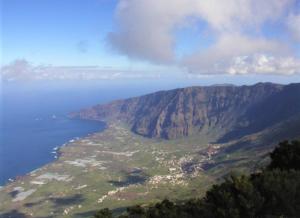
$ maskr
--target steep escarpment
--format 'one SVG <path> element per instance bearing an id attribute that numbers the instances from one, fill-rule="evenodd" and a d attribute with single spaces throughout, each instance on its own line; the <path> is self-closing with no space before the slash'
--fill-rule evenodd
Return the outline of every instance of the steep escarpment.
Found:
<path id="1" fill-rule="evenodd" d="M 105 105 L 98 105 L 81 111 L 72 115 L 80 118 L 97 120 L 114 119 L 122 120 L 128 124 L 133 132 L 148 137 L 171 139 L 194 134 L 210 134 L 215 141 L 225 141 L 245 135 L 257 132 L 288 119 L 295 117 L 299 117 L 300 111 L 300 84 L 293 84 L 284 86 L 270 83 L 260 83 L 252 86 L 224 86 L 192 87 L 158 92 L 139 97 L 116 101 Z"/>

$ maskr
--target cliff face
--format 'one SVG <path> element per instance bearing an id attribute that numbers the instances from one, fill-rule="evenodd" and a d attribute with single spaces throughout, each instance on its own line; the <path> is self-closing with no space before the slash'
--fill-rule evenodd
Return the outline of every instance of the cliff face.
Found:
<path id="1" fill-rule="evenodd" d="M 285 86 L 281 85 L 266 83 L 261 83 L 251 86 L 221 86 L 199 87 L 192 87 L 167 91 L 163 91 L 139 97 L 116 101 L 105 105 L 98 105 L 75 114 L 78 118 L 99 120 L 110 119 L 118 119 L 127 123 L 135 133 L 148 137 L 171 139 L 200 133 L 205 134 L 214 133 L 215 140 L 222 141 L 226 141 L 247 134 L 253 133 L 300 114 L 300 84 L 294 84 Z"/>

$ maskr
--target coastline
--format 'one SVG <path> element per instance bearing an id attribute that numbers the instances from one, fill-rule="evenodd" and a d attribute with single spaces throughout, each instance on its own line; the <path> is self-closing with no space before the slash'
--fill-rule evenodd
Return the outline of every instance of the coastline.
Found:
<path id="1" fill-rule="evenodd" d="M 59 148 L 60 157 L 54 161 L 34 171 L 26 177 L 5 186 L 0 192 L 0 199 L 3 203 L 0 207 L 4 214 L 13 214 L 14 211 L 34 217 L 44 217 L 48 215 L 55 217 L 87 217 L 82 214 L 104 207 L 124 208 L 130 204 L 136 204 L 142 201 L 147 202 L 152 201 L 155 195 L 159 200 L 167 195 L 177 198 L 183 198 L 182 192 L 190 191 L 189 183 L 199 183 L 195 176 L 200 174 L 193 174 L 193 177 L 187 176 L 180 170 L 180 159 L 194 150 L 193 145 L 181 147 L 182 151 L 175 162 L 173 155 L 169 156 L 165 154 L 178 154 L 178 146 L 168 146 L 172 142 L 145 138 L 133 133 L 121 123 L 107 123 L 107 128 L 101 132 L 97 132 L 65 144 Z M 211 179 L 200 172 L 201 178 L 201 183 L 210 184 Z M 203 189 L 202 189 L 194 195 L 201 194 Z M 64 205 L 65 201 L 71 201 Z"/>
<path id="2" fill-rule="evenodd" d="M 81 121 L 97 123 L 99 124 L 99 127 L 92 131 L 84 135 L 74 137 L 65 141 L 65 142 L 59 145 L 53 145 L 55 146 L 51 149 L 49 157 L 50 157 L 48 161 L 37 166 L 32 170 L 28 170 L 28 171 L 22 174 L 17 174 L 13 177 L 10 177 L 0 184 L 0 188 L 2 188 L 12 183 L 25 177 L 49 164 L 53 163 L 58 160 L 61 155 L 61 150 L 62 148 L 67 146 L 70 144 L 87 137 L 100 132 L 103 132 L 107 127 L 106 123 L 102 121 L 89 120 L 77 119 L 73 119 L 69 117 L 66 117 L 66 120 Z"/>
<path id="3" fill-rule="evenodd" d="M 153 203 L 153 199 L 158 201 L 168 197 L 174 199 L 185 199 L 187 193 L 192 193 L 190 197 L 199 197 L 225 172 L 232 168 L 230 162 L 217 171 L 204 170 L 204 166 L 214 160 L 223 146 L 228 145 L 211 145 L 204 142 L 199 144 L 199 138 L 190 138 L 190 140 L 160 140 L 147 138 L 134 134 L 124 124 L 107 122 L 107 127 L 103 131 L 94 133 L 68 143 L 59 148 L 60 155 L 58 159 L 34 171 L 23 178 L 7 185 L 0 190 L 0 212 L 10 215 L 16 212 L 33 217 L 77 217 L 86 217 L 92 215 L 94 211 L 100 208 L 110 207 L 112 209 L 122 208 L 141 203 Z M 246 160 L 242 160 L 234 165 L 238 168 Z"/>

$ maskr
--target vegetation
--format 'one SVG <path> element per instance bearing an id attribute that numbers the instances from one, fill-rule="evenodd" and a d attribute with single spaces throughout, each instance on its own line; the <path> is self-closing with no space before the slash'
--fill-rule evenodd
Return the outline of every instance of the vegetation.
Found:
<path id="1" fill-rule="evenodd" d="M 271 162 L 269 166 L 269 169 L 274 169 L 289 170 L 291 169 L 300 170 L 300 141 L 292 141 L 290 144 L 288 141 L 284 141 L 279 144 L 279 146 L 270 154 L 271 158 Z"/>
<path id="2" fill-rule="evenodd" d="M 236 218 L 269 217 L 299 217 L 300 213 L 300 141 L 293 141 L 291 142 L 285 141 L 280 143 L 278 147 L 270 154 L 271 161 L 269 165 L 259 173 L 255 173 L 248 176 L 244 175 L 238 176 L 231 176 L 222 183 L 215 185 L 207 192 L 205 197 L 201 199 L 193 199 L 182 202 L 173 202 L 166 200 L 151 206 L 143 207 L 139 205 L 127 208 L 127 212 L 118 218 L 194 218 L 198 217 L 209 218 L 213 217 L 220 218 Z M 106 208 L 97 213 L 94 218 L 110 218 L 112 213 Z"/>
<path id="3" fill-rule="evenodd" d="M 97 212 L 94 216 L 96 218 L 112 218 L 112 213 L 108 208 L 104 208 L 106 209 L 103 209 Z"/>

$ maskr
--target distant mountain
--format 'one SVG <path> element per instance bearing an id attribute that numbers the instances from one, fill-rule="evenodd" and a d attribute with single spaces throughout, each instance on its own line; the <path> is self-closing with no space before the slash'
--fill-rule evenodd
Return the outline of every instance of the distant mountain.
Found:
<path id="1" fill-rule="evenodd" d="M 250 86 L 226 86 L 191 87 L 159 92 L 129 99 L 115 101 L 111 103 L 103 105 L 98 105 L 72 114 L 72 116 L 84 119 L 101 120 L 120 120 L 128 124 L 132 131 L 145 137 L 171 139 L 198 134 L 209 137 L 211 141 L 225 142 L 262 131 L 278 126 L 288 120 L 291 122 L 299 122 L 300 114 L 300 84 L 281 85 L 269 83 L 260 83 Z"/>

